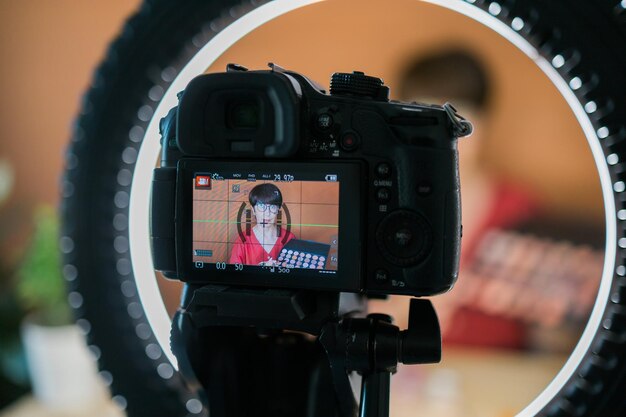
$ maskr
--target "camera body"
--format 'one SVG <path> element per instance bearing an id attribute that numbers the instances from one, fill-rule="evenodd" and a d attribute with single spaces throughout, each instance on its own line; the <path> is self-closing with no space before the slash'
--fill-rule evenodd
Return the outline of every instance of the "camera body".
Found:
<path id="1" fill-rule="evenodd" d="M 461 236 L 461 219 L 457 143 L 462 127 L 472 126 L 454 113 L 453 107 L 389 101 L 389 89 L 378 79 L 359 72 L 333 74 L 329 94 L 305 76 L 270 64 L 270 70 L 251 71 L 236 65 L 229 65 L 227 72 L 202 75 L 192 80 L 179 97 L 179 104 L 161 121 L 162 167 L 156 168 L 153 182 L 151 232 L 155 268 L 169 277 L 193 284 L 223 284 L 231 286 L 351 292 L 373 295 L 398 294 L 418 296 L 432 295 L 449 290 L 457 279 Z"/>

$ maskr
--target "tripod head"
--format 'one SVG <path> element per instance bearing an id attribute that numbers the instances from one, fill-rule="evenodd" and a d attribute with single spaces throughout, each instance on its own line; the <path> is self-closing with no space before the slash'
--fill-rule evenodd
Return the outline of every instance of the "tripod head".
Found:
<path id="1" fill-rule="evenodd" d="M 188 383 L 210 406 L 212 415 L 229 416 L 249 415 L 251 408 L 241 401 L 242 396 L 257 398 L 253 403 L 256 416 L 262 406 L 274 415 L 291 415 L 353 417 L 358 413 L 362 417 L 385 417 L 389 415 L 390 375 L 396 371 L 398 363 L 414 364 L 439 362 L 441 355 L 441 335 L 436 314 L 429 300 L 411 299 L 408 329 L 400 330 L 387 315 L 373 314 L 363 317 L 365 306 L 364 299 L 354 296 L 306 291 L 245 289 L 219 286 L 185 287 L 181 307 L 174 318 L 171 337 L 172 349 L 179 361 L 179 367 Z M 349 377 L 354 371 L 362 376 L 360 407 L 355 401 Z"/>

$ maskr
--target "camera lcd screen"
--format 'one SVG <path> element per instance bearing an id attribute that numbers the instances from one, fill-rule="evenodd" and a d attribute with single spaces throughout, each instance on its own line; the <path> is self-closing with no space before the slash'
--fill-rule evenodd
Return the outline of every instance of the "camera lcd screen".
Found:
<path id="1" fill-rule="evenodd" d="M 354 197 L 358 195 L 358 166 L 346 164 L 330 164 L 284 167 L 279 164 L 245 164 L 238 169 L 233 169 L 233 164 L 213 163 L 212 169 L 190 169 L 185 180 L 191 201 L 191 242 L 187 255 L 195 277 L 203 275 L 213 282 L 222 282 L 219 277 L 228 272 L 233 283 L 239 283 L 241 277 L 247 282 L 265 284 L 277 278 L 289 286 L 303 286 L 320 284 L 321 288 L 345 288 L 346 280 L 340 272 L 358 256 L 360 244 L 357 238 L 350 247 L 341 240 L 349 235 L 344 228 L 358 231 L 358 203 Z"/>
<path id="2" fill-rule="evenodd" d="M 339 183 L 336 179 L 325 181 L 279 181 L 284 177 L 276 173 L 277 181 L 264 179 L 252 181 L 224 176 L 219 173 L 197 173 L 193 182 L 193 261 L 199 263 L 224 263 L 239 266 L 277 266 L 328 271 L 337 271 L 338 259 L 339 203 Z M 337 176 L 330 174 L 329 179 Z"/>

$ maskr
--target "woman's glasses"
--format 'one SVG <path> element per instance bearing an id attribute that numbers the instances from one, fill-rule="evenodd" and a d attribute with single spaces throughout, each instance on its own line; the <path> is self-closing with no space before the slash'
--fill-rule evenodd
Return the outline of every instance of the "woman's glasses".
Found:
<path id="1" fill-rule="evenodd" d="M 259 202 L 255 206 L 255 208 L 257 208 L 262 212 L 266 212 L 269 208 L 270 213 L 274 214 L 278 213 L 279 209 L 278 205 L 271 204 L 267 204 Z"/>

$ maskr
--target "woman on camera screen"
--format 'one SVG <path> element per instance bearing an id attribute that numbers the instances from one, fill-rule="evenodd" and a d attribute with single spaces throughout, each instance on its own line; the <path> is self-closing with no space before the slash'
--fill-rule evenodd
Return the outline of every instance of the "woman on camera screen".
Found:
<path id="1" fill-rule="evenodd" d="M 295 235 L 277 224 L 277 217 L 282 205 L 282 195 L 277 186 L 267 183 L 255 186 L 250 192 L 248 197 L 257 222 L 250 232 L 239 236 L 233 247 L 229 263 L 236 264 L 270 266 L 278 264 L 276 260 L 285 244 L 296 237 Z"/>

